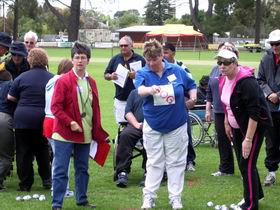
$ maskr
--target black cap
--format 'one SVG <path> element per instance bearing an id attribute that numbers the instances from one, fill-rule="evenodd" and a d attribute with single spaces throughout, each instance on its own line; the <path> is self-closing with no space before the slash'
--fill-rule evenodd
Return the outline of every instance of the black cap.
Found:
<path id="1" fill-rule="evenodd" d="M 0 45 L 4 46 L 8 48 L 10 47 L 12 40 L 12 39 L 8 34 L 4 32 L 0 32 Z"/>
<path id="2" fill-rule="evenodd" d="M 177 51 L 176 50 L 175 46 L 171 43 L 169 42 L 165 42 L 163 45 L 163 49 L 168 49 L 172 51 L 173 52 Z"/>
<path id="3" fill-rule="evenodd" d="M 10 51 L 13 54 L 19 55 L 25 57 L 28 55 L 27 49 L 26 48 L 24 44 L 24 43 L 16 41 L 15 41 L 11 44 Z"/>

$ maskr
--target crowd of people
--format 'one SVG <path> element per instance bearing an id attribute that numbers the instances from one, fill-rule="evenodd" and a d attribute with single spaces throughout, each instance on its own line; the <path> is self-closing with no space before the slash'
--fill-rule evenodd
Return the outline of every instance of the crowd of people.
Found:
<path id="1" fill-rule="evenodd" d="M 265 167 L 269 170 L 264 182 L 264 186 L 273 186 L 276 182 L 276 173 L 280 160 L 279 142 L 280 108 L 280 29 L 270 32 L 268 40 L 271 47 L 261 60 L 257 76 L 254 69 L 238 63 L 239 52 L 233 43 L 227 42 L 220 44 L 216 55 L 217 63 L 209 75 L 204 75 L 197 86 L 190 71 L 183 63 L 175 59 L 176 47 L 168 42 L 162 44 L 156 40 L 150 40 L 144 43 L 143 56 L 134 52 L 132 39 L 128 36 L 122 37 L 119 42 L 120 52 L 110 60 L 104 72 L 104 79 L 111 81 L 118 80 L 120 76 L 117 72 L 121 66 L 128 70 L 127 79 L 122 87 L 115 81 L 114 112 L 116 122 L 124 128 L 118 133 L 118 146 L 116 151 L 114 179 L 116 187 L 128 187 L 134 148 L 137 143 L 142 144 L 143 161 L 142 166 L 144 173 L 140 184 L 143 188 L 143 201 L 141 209 L 150 209 L 155 206 L 158 190 L 162 181 L 167 180 L 168 199 L 172 209 L 183 209 L 182 194 L 184 187 L 184 172 L 196 171 L 196 156 L 192 143 L 191 123 L 188 112 L 198 104 L 205 104 L 205 121 L 209 122 L 214 121 L 220 159 L 217 171 L 210 174 L 216 177 L 233 175 L 235 171 L 233 154 L 234 150 L 243 185 L 243 196 L 236 207 L 237 210 L 259 210 L 259 200 L 265 197 L 256 164 L 264 138 L 266 143 Z M 91 147 L 97 145 L 97 153 L 102 149 L 99 145 L 107 144 L 108 133 L 102 128 L 98 91 L 95 79 L 89 75 L 87 67 L 91 58 L 91 50 L 85 43 L 75 42 L 71 50 L 71 59 L 61 59 L 56 76 L 49 72 L 48 56 L 45 50 L 35 47 L 39 36 L 30 30 L 24 37 L 24 42 L 13 41 L 8 34 L 0 32 L 0 192 L 5 190 L 5 181 L 13 169 L 13 161 L 15 155 L 16 169 L 18 177 L 18 191 L 31 192 L 34 179 L 33 161 L 36 160 L 43 188 L 51 190 L 53 210 L 62 210 L 64 198 L 75 196 L 77 206 L 95 209 L 95 204 L 90 204 L 87 194 L 89 179 L 89 158 Z M 69 186 L 70 168 L 70 160 L 73 155 L 75 187 L 72 191 Z M 140 68 L 135 69 L 136 63 Z"/>

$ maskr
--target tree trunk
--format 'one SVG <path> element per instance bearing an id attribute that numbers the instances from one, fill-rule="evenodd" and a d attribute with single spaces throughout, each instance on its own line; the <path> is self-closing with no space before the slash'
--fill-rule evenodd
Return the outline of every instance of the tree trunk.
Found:
<path id="1" fill-rule="evenodd" d="M 213 13 L 213 10 L 214 0 L 208 0 L 208 8 L 206 14 L 207 17 L 212 17 Z"/>
<path id="2" fill-rule="evenodd" d="M 18 36 L 18 18 L 19 20 L 18 13 L 18 8 L 19 10 L 18 5 L 18 0 L 15 0 L 14 3 L 14 14 L 13 29 L 13 39 L 14 41 L 17 40 Z"/>
<path id="3" fill-rule="evenodd" d="M 72 0 L 70 10 L 70 14 L 68 26 L 68 41 L 74 41 L 78 40 L 78 36 L 80 23 L 80 10 L 81 0 Z"/>
<path id="4" fill-rule="evenodd" d="M 198 18 L 198 0 L 195 0 L 195 4 L 196 4 L 193 8 L 193 5 L 192 0 L 189 0 L 189 4 L 191 16 L 192 22 L 196 30 L 198 29 L 201 33 L 205 34 L 205 32 L 201 24 L 199 23 Z"/>
<path id="5" fill-rule="evenodd" d="M 69 17 L 65 17 L 58 12 L 49 2 L 49 0 L 45 0 L 46 5 L 50 8 L 50 10 L 54 15 L 58 17 L 58 18 L 63 24 L 67 30 L 68 32 L 68 41 L 74 41 L 78 40 L 79 23 L 80 13 L 80 8 L 81 0 L 72 0 L 71 2 L 70 11 L 70 15 Z"/>
<path id="6" fill-rule="evenodd" d="M 262 0 L 256 0 L 256 11 L 255 26 L 255 38 L 254 42 L 255 44 L 259 44 L 260 40 L 260 32 L 261 26 L 262 16 L 261 1 Z"/>

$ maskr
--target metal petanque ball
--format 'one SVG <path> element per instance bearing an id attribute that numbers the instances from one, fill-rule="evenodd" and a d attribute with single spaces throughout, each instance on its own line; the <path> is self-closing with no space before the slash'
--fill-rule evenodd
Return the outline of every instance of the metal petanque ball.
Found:
<path id="1" fill-rule="evenodd" d="M 219 205 L 217 205 L 213 208 L 216 210 L 220 210 L 221 208 L 221 206 Z"/>
<path id="2" fill-rule="evenodd" d="M 16 199 L 16 201 L 23 201 L 23 198 L 21 196 L 17 196 Z"/>
<path id="3" fill-rule="evenodd" d="M 30 200 L 32 197 L 29 195 L 25 195 L 27 196 L 23 196 L 23 200 L 26 201 Z"/>
<path id="4" fill-rule="evenodd" d="M 43 201 L 47 199 L 46 198 L 45 195 L 40 195 L 39 197 L 39 201 Z"/>
<path id="5" fill-rule="evenodd" d="M 214 203 L 211 201 L 210 200 L 207 204 L 208 207 L 210 207 L 214 206 Z"/>
<path id="6" fill-rule="evenodd" d="M 37 199 L 39 198 L 39 195 L 38 194 L 34 194 L 32 197 L 32 198 Z"/>
<path id="7" fill-rule="evenodd" d="M 226 205 L 222 205 L 220 208 L 220 210 L 229 210 L 229 209 Z"/>

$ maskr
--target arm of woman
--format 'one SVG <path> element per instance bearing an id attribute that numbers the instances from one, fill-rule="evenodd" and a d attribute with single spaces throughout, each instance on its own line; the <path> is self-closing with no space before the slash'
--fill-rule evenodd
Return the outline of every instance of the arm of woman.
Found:
<path id="1" fill-rule="evenodd" d="M 160 92 L 160 87 L 155 85 L 151 86 L 152 87 L 147 87 L 143 85 L 141 85 L 138 89 L 138 93 L 140 96 L 144 96 L 153 95 L 159 92 Z"/>
<path id="2" fill-rule="evenodd" d="M 245 138 L 242 143 L 242 155 L 244 159 L 246 159 L 248 158 L 252 147 L 252 143 L 253 139 L 257 126 L 258 122 L 250 118 L 249 117 L 248 127 L 247 129 Z"/>
<path id="3" fill-rule="evenodd" d="M 206 105 L 205 118 L 206 122 L 210 122 L 211 120 L 211 108 L 212 104 L 209 100 L 208 102 L 207 100 Z"/>
<path id="4" fill-rule="evenodd" d="M 9 100 L 15 102 L 17 102 L 17 98 L 9 94 L 7 96 L 8 101 Z"/>
<path id="5" fill-rule="evenodd" d="M 186 102 L 185 102 L 188 109 L 192 109 L 195 105 L 197 101 L 197 89 L 191 89 L 188 91 L 189 99 L 188 97 Z"/>
<path id="6" fill-rule="evenodd" d="M 225 131 L 227 136 L 229 140 L 232 140 L 233 136 L 232 129 L 228 121 L 227 115 L 225 113 L 224 125 L 225 127 Z"/>

